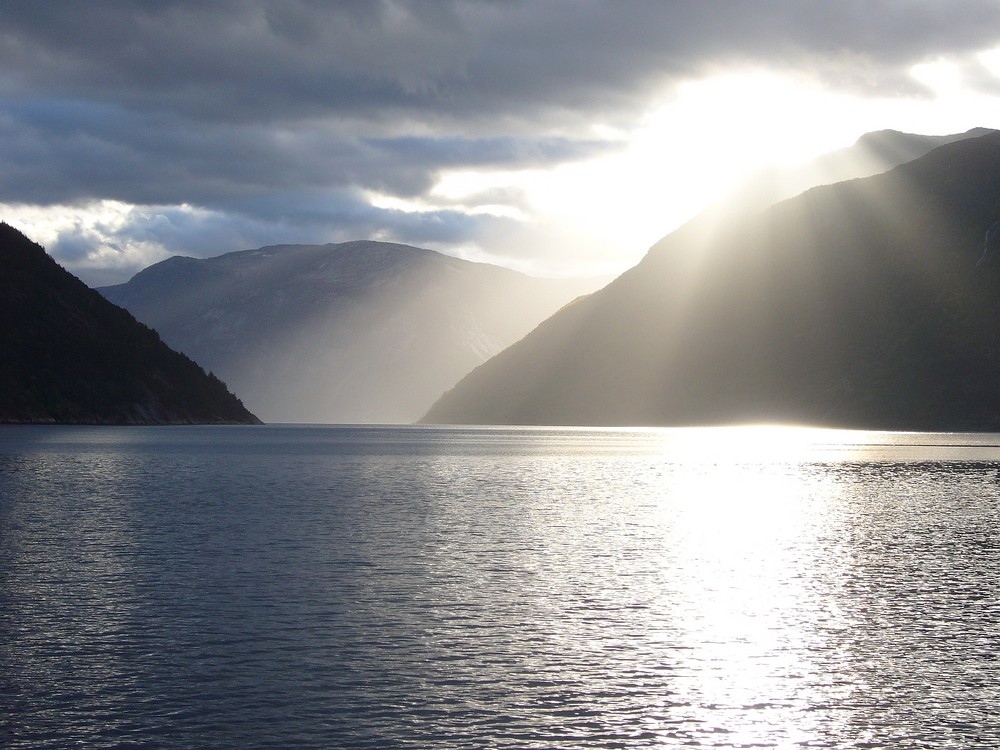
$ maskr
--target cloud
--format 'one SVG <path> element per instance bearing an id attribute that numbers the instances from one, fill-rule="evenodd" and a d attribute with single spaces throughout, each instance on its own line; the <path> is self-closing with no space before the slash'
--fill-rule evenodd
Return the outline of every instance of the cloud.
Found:
<path id="1" fill-rule="evenodd" d="M 474 121 L 498 116 L 531 123 L 547 112 L 566 117 L 643 108 L 646 95 L 665 78 L 686 76 L 699 67 L 741 59 L 780 65 L 825 59 L 831 82 L 864 81 L 864 86 L 896 86 L 905 67 L 927 56 L 952 54 L 993 46 L 1000 10 L 992 0 L 889 0 L 875 4 L 864 0 L 759 0 L 755 2 L 630 2 L 626 8 L 615 2 L 556 1 L 543 3 L 445 2 L 430 0 L 336 3 L 298 1 L 137 3 L 93 0 L 84 7 L 73 4 L 6 3 L 0 11 L 0 63 L 6 70 L 7 88 L 41 90 L 62 98 L 85 92 L 88 98 L 126 103 L 130 109 L 172 111 L 200 120 L 277 122 L 330 114 L 386 123 L 402 118 Z"/>
<path id="2" fill-rule="evenodd" d="M 0 124 L 0 136 L 5 144 L 5 169 L 0 174 L 0 201 L 63 202 L 96 197 L 145 203 L 188 202 L 210 205 L 215 201 L 297 188 L 360 187 L 414 196 L 428 189 L 442 168 L 511 165 L 535 167 L 598 154 L 615 144 L 555 137 L 494 137 L 484 138 L 415 136 L 371 137 L 327 123 L 305 123 L 291 128 L 257 123 L 192 123 L 175 114 L 137 112 L 104 102 L 35 99 L 6 106 Z"/>
<path id="3" fill-rule="evenodd" d="M 77 3 L 2 3 L 0 16 L 0 204 L 59 208 L 118 201 L 137 209 L 128 221 L 61 237 L 54 250 L 73 262 L 134 243 L 172 252 L 213 253 L 254 243 L 372 236 L 456 246 L 489 239 L 498 255 L 505 236 L 521 248 L 543 246 L 551 232 L 526 243 L 525 228 L 469 206 L 434 204 L 423 214 L 375 207 L 365 195 L 372 192 L 410 200 L 427 197 L 446 170 L 539 170 L 612 153 L 655 105 L 682 83 L 737 64 L 780 70 L 804 70 L 831 89 L 871 95 L 931 96 L 909 73 L 914 64 L 952 58 L 985 90 L 998 81 L 974 55 L 997 44 L 1000 8 L 994 0 L 816 1 L 778 0 L 698 2 L 563 0 L 509 3 L 431 0 L 332 3 L 307 0 L 176 0 L 158 3 L 95 0 Z"/>

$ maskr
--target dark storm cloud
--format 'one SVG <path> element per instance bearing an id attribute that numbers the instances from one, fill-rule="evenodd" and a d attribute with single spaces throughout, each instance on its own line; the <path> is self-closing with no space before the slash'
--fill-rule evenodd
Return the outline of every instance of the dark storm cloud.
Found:
<path id="1" fill-rule="evenodd" d="M 909 1 L 817 0 L 590 2 L 579 0 L 540 2 L 312 2 L 304 0 L 129 2 L 91 0 L 87 3 L 6 2 L 0 11 L 0 202 L 49 205 L 111 198 L 135 205 L 194 206 L 233 226 L 208 232 L 209 236 L 259 236 L 291 227 L 339 227 L 358 236 L 382 230 L 440 242 L 468 231 L 478 220 L 454 210 L 420 218 L 371 208 L 359 191 L 365 188 L 413 198 L 428 190 L 443 167 L 544 167 L 617 147 L 586 134 L 589 123 L 629 126 L 671 83 L 737 62 L 781 69 L 807 69 L 831 86 L 873 93 L 920 92 L 905 73 L 912 64 L 941 55 L 959 55 L 995 45 L 1000 35 L 1000 5 L 994 0 Z M 192 240 L 193 232 L 168 233 L 172 250 Z M 198 225 L 190 216 L 173 224 Z"/>
<path id="2" fill-rule="evenodd" d="M 72 100 L 37 99 L 7 104 L 0 120 L 0 138 L 5 145 L 4 168 L 0 173 L 0 202 L 64 203 L 99 197 L 137 203 L 187 202 L 210 206 L 236 198 L 298 189 L 354 186 L 415 197 L 430 187 L 437 171 L 445 167 L 542 166 L 595 153 L 609 144 L 562 138 L 497 137 L 476 139 L 460 137 L 422 137 L 370 138 L 317 124 L 286 128 L 255 123 L 202 122 L 195 125 L 174 113 L 138 112 L 113 103 Z"/>
<path id="3" fill-rule="evenodd" d="M 498 116 L 532 121 L 540 114 L 593 114 L 626 106 L 641 107 L 651 87 L 672 76 L 688 74 L 709 63 L 745 60 L 788 65 L 825 60 L 832 80 L 896 87 L 901 67 L 927 56 L 981 48 L 995 43 L 1000 11 L 994 0 L 883 0 L 812 0 L 597 2 L 570 0 L 540 3 L 440 2 L 435 1 L 334 3 L 281 0 L 254 2 L 113 2 L 93 0 L 87 3 L 6 3 L 0 6 L 0 64 L 6 72 L 4 89 L 127 102 L 129 108 L 170 110 L 197 119 L 276 121 L 334 113 L 370 121 L 402 117 L 475 119 Z"/>

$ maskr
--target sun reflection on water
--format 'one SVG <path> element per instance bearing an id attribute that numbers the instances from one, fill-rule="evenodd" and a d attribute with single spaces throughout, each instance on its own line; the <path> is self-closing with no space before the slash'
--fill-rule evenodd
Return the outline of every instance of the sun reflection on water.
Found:
<path id="1" fill-rule="evenodd" d="M 852 447 L 871 442 L 873 436 L 887 433 L 872 433 L 854 430 L 787 425 L 744 425 L 746 426 L 663 429 L 654 430 L 661 437 L 663 456 L 666 460 L 689 463 L 745 464 L 774 463 L 786 464 L 801 461 L 815 461 L 836 457 L 842 459 L 851 452 Z"/>
<path id="2" fill-rule="evenodd" d="M 676 579 L 670 595 L 678 600 L 671 609 L 675 643 L 683 651 L 683 667 L 674 685 L 686 722 L 724 736 L 726 746 L 746 746 L 782 738 L 791 744 L 816 738 L 808 729 L 809 710 L 845 698 L 845 688 L 823 685 L 823 667 L 811 656 L 827 649 L 825 633 L 850 627 L 833 601 L 820 601 L 822 587 L 814 576 L 831 574 L 825 547 L 835 536 L 833 529 L 838 486 L 814 466 L 834 453 L 843 456 L 857 435 L 850 432 L 788 427 L 758 426 L 723 430 L 689 431 L 682 445 L 670 445 L 664 456 L 677 462 L 664 479 L 660 510 L 664 540 L 661 562 L 668 577 Z M 816 566 L 803 566 L 803 560 L 814 559 Z M 816 622 L 814 614 L 823 612 L 824 622 Z"/>

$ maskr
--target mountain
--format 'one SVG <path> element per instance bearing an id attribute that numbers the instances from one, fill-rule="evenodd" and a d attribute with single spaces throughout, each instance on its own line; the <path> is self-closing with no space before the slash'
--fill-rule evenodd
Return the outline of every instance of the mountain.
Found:
<path id="1" fill-rule="evenodd" d="M 963 133 L 943 135 L 928 135 L 907 133 L 894 130 L 881 130 L 864 134 L 851 146 L 833 151 L 802 164 L 772 167 L 752 175 L 709 212 L 714 216 L 727 214 L 737 210 L 760 210 L 780 201 L 797 195 L 812 187 L 875 175 L 923 156 L 939 146 L 965 139 L 982 136 L 996 131 L 985 128 L 974 128 Z"/>
<path id="2" fill-rule="evenodd" d="M 752 173 L 707 207 L 692 220 L 707 226 L 733 221 L 737 214 L 755 213 L 800 194 L 815 187 L 879 174 L 923 156 L 941 145 L 989 134 L 997 131 L 979 126 L 962 133 L 939 135 L 914 134 L 888 129 L 864 133 L 850 146 L 834 150 L 802 163 L 769 166 Z"/>
<path id="3" fill-rule="evenodd" d="M 597 282 L 537 279 L 491 265 L 469 262 L 411 246 L 371 241 L 336 244 L 271 246 L 204 259 L 174 257 L 141 271 L 127 283 L 98 290 L 158 331 L 165 341 L 228 380 L 256 413 L 269 421 L 347 423 L 410 423 L 423 414 L 438 396 L 470 370 L 521 337 L 573 297 L 596 288 Z"/>
<path id="4" fill-rule="evenodd" d="M 0 423 L 152 424 L 157 423 L 260 423 L 218 378 L 207 374 L 188 358 L 169 349 L 156 334 L 59 266 L 43 249 L 6 223 L 0 223 L 0 362 Z"/>
<path id="5" fill-rule="evenodd" d="M 563 309 L 516 344 L 471 373 L 437 402 L 422 421 L 446 423 L 657 425 L 781 422 L 891 429 L 1000 430 L 1000 134 L 992 133 L 940 146 L 922 157 L 879 175 L 818 187 L 761 211 L 735 214 L 716 222 L 692 221 L 655 245 L 641 263 L 602 290 Z"/>

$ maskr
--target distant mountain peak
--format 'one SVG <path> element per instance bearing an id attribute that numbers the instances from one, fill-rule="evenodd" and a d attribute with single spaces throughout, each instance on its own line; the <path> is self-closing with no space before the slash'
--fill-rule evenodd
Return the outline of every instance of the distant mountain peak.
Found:
<path id="1" fill-rule="evenodd" d="M 955 141 L 984 136 L 997 131 L 993 128 L 976 127 L 960 133 L 945 135 L 930 135 L 910 133 L 893 129 L 882 129 L 864 133 L 857 139 L 856 144 L 877 143 L 898 140 L 924 140 L 939 145 Z"/>
<path id="2" fill-rule="evenodd" d="M 867 177 L 887 171 L 914 160 L 943 145 L 958 141 L 971 139 L 998 132 L 988 128 L 973 128 L 966 132 L 946 135 L 920 135 L 889 129 L 868 132 L 859 137 L 852 146 L 834 150 L 804 164 L 786 167 L 774 167 L 766 168 L 751 176 L 717 204 L 691 221 L 697 224 L 714 224 L 726 215 L 739 211 L 752 213 L 816 187 L 852 179 Z"/>
<path id="3" fill-rule="evenodd" d="M 99 290 L 160 332 L 166 341 L 232 382 L 253 409 L 270 421 L 355 422 L 411 422 L 418 418 L 441 392 L 482 361 L 517 340 L 569 299 L 596 288 L 596 283 L 535 279 L 505 268 L 467 261 L 400 243 L 358 240 L 326 245 L 276 245 L 199 260 L 157 264 L 141 271 L 129 283 Z"/>

